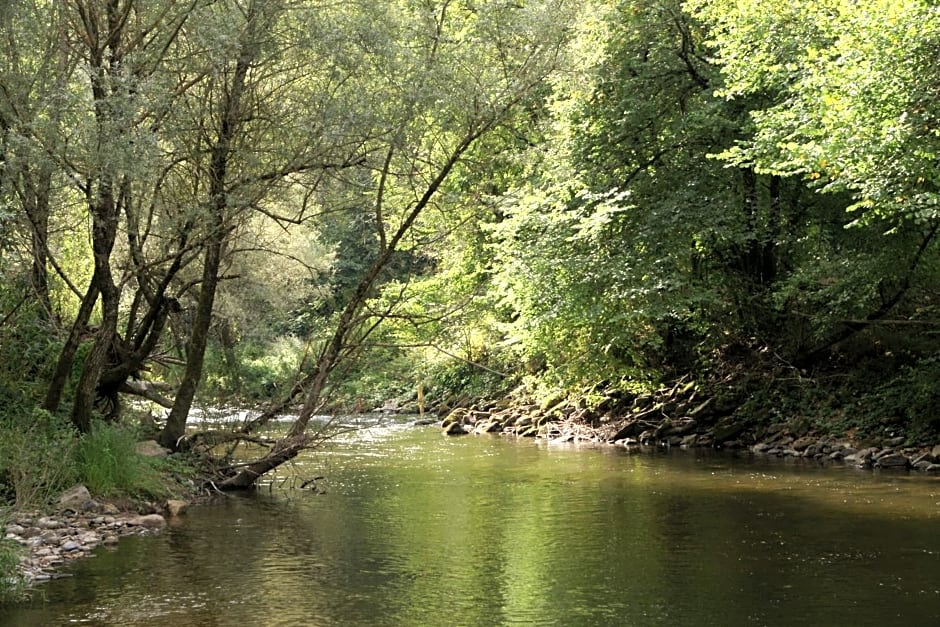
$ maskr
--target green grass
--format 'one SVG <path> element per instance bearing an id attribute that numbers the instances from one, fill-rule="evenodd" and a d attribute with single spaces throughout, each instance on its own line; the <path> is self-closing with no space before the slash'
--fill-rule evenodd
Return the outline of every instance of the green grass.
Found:
<path id="1" fill-rule="evenodd" d="M 136 437 L 133 432 L 120 426 L 101 422 L 95 422 L 91 431 L 81 437 L 77 450 L 77 466 L 80 479 L 92 493 L 104 496 L 164 496 L 167 492 L 156 462 L 136 453 Z"/>

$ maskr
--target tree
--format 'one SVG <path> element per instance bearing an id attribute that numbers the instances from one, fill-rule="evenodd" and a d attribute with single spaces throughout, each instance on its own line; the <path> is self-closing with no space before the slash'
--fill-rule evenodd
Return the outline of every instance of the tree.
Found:
<path id="1" fill-rule="evenodd" d="M 248 428 L 257 427 L 295 397 L 304 397 L 300 413 L 287 434 L 262 459 L 248 465 L 220 485 L 231 489 L 252 486 L 259 476 L 296 456 L 308 443 L 307 424 L 321 405 L 329 375 L 365 342 L 381 319 L 363 312 L 366 302 L 375 292 L 396 253 L 428 210 L 445 202 L 439 195 L 451 175 L 469 165 L 465 159 L 476 143 L 506 123 L 523 101 L 530 96 L 556 67 L 565 48 L 565 27 L 574 9 L 564 2 L 535 3 L 525 6 L 499 2 L 478 6 L 456 2 L 442 2 L 429 7 L 419 3 L 401 3 L 394 7 L 399 38 L 387 43 L 377 72 L 369 72 L 370 81 L 381 76 L 382 112 L 386 133 L 371 140 L 367 167 L 375 173 L 370 191 L 378 246 L 375 258 L 361 278 L 333 324 L 333 331 L 320 348 L 309 373 L 295 385 L 288 398 L 267 411 Z M 382 19 L 385 32 L 396 33 L 385 14 Z M 361 51 L 366 58 L 372 51 L 367 47 Z"/>
<path id="2" fill-rule="evenodd" d="M 940 18 L 931 3 L 919 1 L 868 3 L 864 5 L 836 1 L 777 4 L 770 2 L 727 3 L 719 0 L 690 2 L 693 11 L 710 25 L 716 54 L 726 81 L 720 93 L 730 99 L 762 97 L 764 101 L 750 112 L 754 133 L 720 154 L 725 161 L 771 175 L 795 177 L 822 193 L 852 195 L 846 210 L 857 217 L 848 225 L 865 231 L 864 272 L 852 271 L 835 299 L 851 305 L 836 312 L 854 322 L 838 324 L 803 357 L 809 363 L 838 342 L 888 314 L 906 295 L 936 251 L 933 242 L 938 229 L 936 91 L 939 80 L 934 62 Z"/>

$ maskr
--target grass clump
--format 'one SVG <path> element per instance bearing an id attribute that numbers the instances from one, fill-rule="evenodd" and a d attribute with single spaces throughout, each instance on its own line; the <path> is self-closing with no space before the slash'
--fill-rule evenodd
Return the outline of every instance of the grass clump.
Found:
<path id="1" fill-rule="evenodd" d="M 77 464 L 81 480 L 92 493 L 107 496 L 164 496 L 167 492 L 156 463 L 149 458 L 139 455 L 136 451 L 136 435 L 130 430 L 119 425 L 99 421 L 94 423 L 92 429 L 81 437 L 77 449 Z"/>
<path id="2" fill-rule="evenodd" d="M 0 603 L 22 600 L 26 593 L 26 583 L 17 573 L 17 566 L 22 548 L 14 542 L 0 538 Z M 6 527 L 0 520 L 0 529 Z"/>
<path id="3" fill-rule="evenodd" d="M 66 419 L 37 408 L 30 410 L 3 413 L 0 417 L 0 499 L 14 505 L 19 509 L 44 509 L 66 488 L 73 484 L 77 478 L 74 455 L 77 438 L 75 431 Z"/>

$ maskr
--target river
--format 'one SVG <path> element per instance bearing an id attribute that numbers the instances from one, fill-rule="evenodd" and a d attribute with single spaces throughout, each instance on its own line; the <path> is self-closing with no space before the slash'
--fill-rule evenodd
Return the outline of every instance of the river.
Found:
<path id="1" fill-rule="evenodd" d="M 192 509 L 160 536 L 123 539 L 117 549 L 99 549 L 95 557 L 70 566 L 66 577 L 41 585 L 42 600 L 0 609 L 3 627 L 71 625 L 171 625 L 175 627 L 312 626 L 669 625 L 673 626 L 800 625 L 940 625 L 940 482 L 934 479 L 696 451 L 631 454 L 619 449 L 586 448 L 493 436 L 442 437 L 436 428 L 389 425 L 350 433 L 305 456 L 256 493 L 227 497 L 221 504 Z M 322 475 L 317 491 L 290 489 L 304 479 Z"/>

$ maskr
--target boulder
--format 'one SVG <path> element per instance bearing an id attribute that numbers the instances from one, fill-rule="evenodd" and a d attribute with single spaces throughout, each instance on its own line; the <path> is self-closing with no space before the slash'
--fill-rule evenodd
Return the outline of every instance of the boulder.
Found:
<path id="1" fill-rule="evenodd" d="M 727 441 L 733 440 L 743 433 L 746 429 L 746 425 L 742 423 L 733 421 L 725 421 L 724 423 L 716 426 L 713 432 L 713 437 L 715 444 L 722 444 Z"/>
<path id="2" fill-rule="evenodd" d="M 67 490 L 59 497 L 57 504 L 60 510 L 65 510 L 82 511 L 82 505 L 87 501 L 92 500 L 91 494 L 84 485 L 79 484 Z"/>
<path id="3" fill-rule="evenodd" d="M 459 422 L 446 422 L 446 420 L 442 429 L 443 434 L 451 436 L 456 435 L 463 435 L 467 433 L 467 432 Z"/>
<path id="4" fill-rule="evenodd" d="M 790 444 L 790 448 L 794 450 L 802 452 L 811 446 L 817 443 L 816 438 L 809 436 L 805 436 L 799 438 Z M 815 454 L 816 450 L 811 454 Z"/>
<path id="5" fill-rule="evenodd" d="M 135 447 L 138 455 L 149 457 L 165 457 L 169 455 L 171 451 L 163 447 L 154 440 L 145 440 L 147 441 L 138 442 Z"/>
<path id="6" fill-rule="evenodd" d="M 888 469 L 895 469 L 908 468 L 910 465 L 910 461 L 906 456 L 895 453 L 890 454 L 878 457 L 875 463 L 876 467 Z"/>

